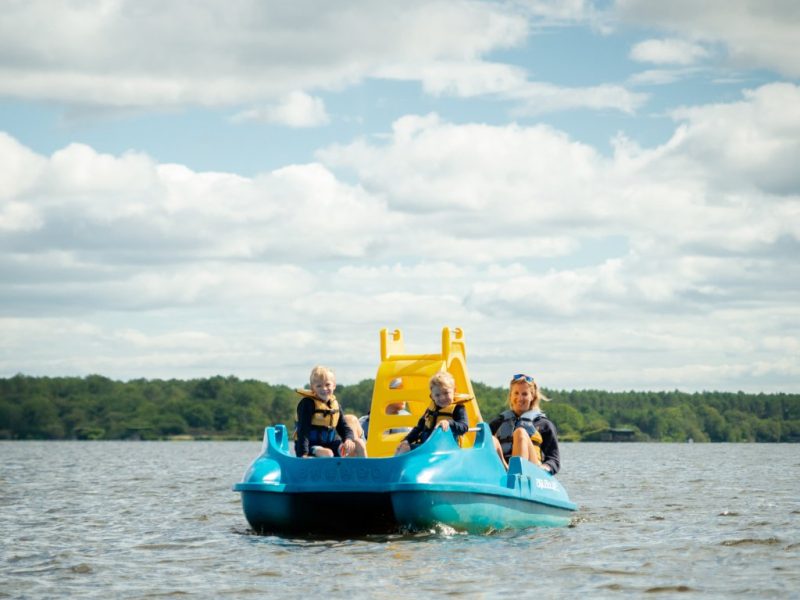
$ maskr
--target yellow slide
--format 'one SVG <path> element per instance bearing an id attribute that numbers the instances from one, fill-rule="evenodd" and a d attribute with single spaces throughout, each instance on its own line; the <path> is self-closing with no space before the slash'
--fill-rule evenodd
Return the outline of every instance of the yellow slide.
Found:
<path id="1" fill-rule="evenodd" d="M 375 380 L 371 406 L 367 450 L 369 457 L 385 457 L 393 455 L 400 441 L 405 437 L 406 433 L 392 433 L 391 430 L 414 427 L 431 401 L 428 383 L 431 376 L 441 370 L 446 370 L 454 377 L 456 384 L 456 400 L 465 406 L 470 427 L 475 427 L 482 419 L 466 368 L 466 349 L 462 329 L 443 328 L 441 354 L 405 354 L 403 335 L 398 328 L 390 334 L 386 328 L 380 331 L 381 360 Z M 387 414 L 387 406 L 405 401 L 407 410 L 412 414 Z M 474 442 L 474 431 L 463 435 L 462 447 L 471 447 Z"/>

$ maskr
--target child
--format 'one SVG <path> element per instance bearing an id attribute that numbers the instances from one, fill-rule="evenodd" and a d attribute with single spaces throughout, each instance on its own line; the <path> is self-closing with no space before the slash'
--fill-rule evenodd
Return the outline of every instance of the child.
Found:
<path id="1" fill-rule="evenodd" d="M 431 403 L 417 424 L 408 434 L 398 447 L 395 454 L 402 454 L 409 451 L 415 446 L 423 443 L 437 427 L 447 431 L 452 431 L 453 435 L 457 438 L 466 433 L 469 428 L 466 411 L 463 405 L 454 403 L 455 395 L 455 381 L 451 374 L 445 371 L 439 371 L 431 377 L 429 382 Z"/>
<path id="2" fill-rule="evenodd" d="M 343 412 L 334 395 L 336 384 L 334 371 L 322 366 L 315 366 L 310 373 L 310 392 L 306 390 L 297 390 L 303 397 L 297 405 L 295 452 L 298 457 L 364 456 L 363 446 L 355 444 L 353 432 L 346 422 Z"/>
<path id="3" fill-rule="evenodd" d="M 539 466 L 553 474 L 557 473 L 560 467 L 560 459 L 556 428 L 540 409 L 540 400 L 550 401 L 540 392 L 537 384 L 532 377 L 522 374 L 512 376 L 509 392 L 509 409 L 503 412 L 489 424 L 492 433 L 495 447 L 506 468 L 508 459 L 512 456 L 518 456 Z"/>

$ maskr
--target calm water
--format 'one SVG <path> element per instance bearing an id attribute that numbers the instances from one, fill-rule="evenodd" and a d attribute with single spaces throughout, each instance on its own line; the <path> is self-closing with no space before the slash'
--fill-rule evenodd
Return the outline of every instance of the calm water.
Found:
<path id="1" fill-rule="evenodd" d="M 619 598 L 642 594 L 663 598 L 721 597 L 800 598 L 800 445 L 618 444 L 562 444 L 565 468 L 559 477 L 581 508 L 570 528 L 505 532 L 480 537 L 444 531 L 346 540 L 310 540 L 251 535 L 241 511 L 238 495 L 229 490 L 261 447 L 256 442 L 0 442 L 0 597 L 27 598 L 79 597 L 136 598 L 166 596 L 211 597 L 393 597 L 467 595 L 474 597 L 505 597 L 526 590 L 540 598 L 591 596 Z"/>

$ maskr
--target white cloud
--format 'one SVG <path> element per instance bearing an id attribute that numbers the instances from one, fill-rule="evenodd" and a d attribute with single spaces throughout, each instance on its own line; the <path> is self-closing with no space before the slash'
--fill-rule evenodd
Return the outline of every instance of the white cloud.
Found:
<path id="1" fill-rule="evenodd" d="M 33 208 L 23 203 L 13 201 L 0 203 L 0 231 L 26 231 L 38 229 L 42 224 L 40 218 Z"/>
<path id="2" fill-rule="evenodd" d="M 652 69 L 640 72 L 633 75 L 629 78 L 630 83 L 634 85 L 667 85 L 685 79 L 689 76 L 696 74 L 698 72 L 696 68 L 684 68 L 680 69 L 674 68 L 672 69 Z"/>
<path id="3" fill-rule="evenodd" d="M 747 68 L 768 68 L 788 77 L 800 77 L 800 54 L 796 50 L 797 31 L 800 26 L 800 11 L 796 2 L 792 0 L 711 0 L 700 3 L 689 0 L 677 0 L 667 3 L 652 2 L 648 0 L 616 0 L 615 12 L 622 19 L 663 29 L 697 43 L 703 42 L 724 44 L 734 65 Z"/>
<path id="4" fill-rule="evenodd" d="M 37 157 L 38 177 L 0 205 L 3 226 L 20 230 L 18 245 L 37 244 L 42 251 L 59 250 L 93 254 L 98 261 L 169 261 L 181 256 L 200 255 L 212 260 L 239 259 L 265 259 L 279 263 L 285 257 L 313 257 L 360 256 L 382 235 L 385 209 L 381 201 L 337 180 L 324 167 L 315 164 L 292 166 L 252 179 L 225 173 L 196 173 L 178 165 L 158 165 L 145 155 L 130 152 L 118 157 L 99 153 L 86 145 L 72 144 L 47 158 Z M 10 181 L 25 179 L 28 163 L 17 156 L 30 157 L 30 150 L 10 147 L 8 175 Z M 316 242 L 308 245 L 306 238 L 310 229 L 314 231 Z"/>
<path id="5" fill-rule="evenodd" d="M 800 87 L 787 83 L 773 83 L 745 92 L 744 101 L 677 109 L 672 112 L 673 118 L 685 124 L 669 144 L 670 163 L 674 159 L 677 168 L 702 169 L 708 179 L 724 190 L 739 189 L 743 186 L 753 186 L 770 193 L 783 194 L 800 194 L 800 172 L 796 167 L 800 162 Z"/>
<path id="6" fill-rule="evenodd" d="M 398 3 L 392 1 L 319 3 L 245 0 L 232 7 L 217 0 L 165 6 L 150 2 L 92 0 L 86 3 L 57 5 L 41 0 L 7 6 L 0 28 L 0 96 L 19 99 L 54 101 L 85 109 L 160 109 L 187 106 L 222 107 L 248 107 L 233 114 L 233 122 L 264 122 L 296 127 L 315 127 L 330 122 L 321 94 L 349 87 L 371 78 L 420 82 L 426 94 L 464 98 L 482 96 L 509 100 L 518 105 L 514 115 L 536 115 L 544 112 L 582 108 L 619 110 L 630 114 L 643 104 L 647 97 L 615 84 L 564 87 L 530 80 L 522 67 L 485 60 L 489 53 L 525 45 L 533 26 L 544 28 L 587 22 L 603 27 L 603 14 L 586 1 L 559 3 L 499 3 L 471 0 L 414 1 Z"/>
<path id="7" fill-rule="evenodd" d="M 301 91 L 296 91 L 287 95 L 278 103 L 247 110 L 237 114 L 231 119 L 235 122 L 247 122 L 251 121 L 277 124 L 300 128 L 305 127 L 311 127 L 325 124 L 330 121 L 323 100 L 309 95 Z"/>
<path id="8" fill-rule="evenodd" d="M 0 131 L 0 155 L 3 159 L 0 163 L 0 201 L 12 198 L 24 192 L 39 178 L 46 161 L 21 144 L 15 139 L 4 132 Z"/>
<path id="9" fill-rule="evenodd" d="M 6 5 L 0 31 L 0 96 L 117 107 L 144 107 L 189 105 L 216 106 L 269 103 L 295 91 L 337 89 L 374 75 L 379 69 L 394 63 L 425 64 L 430 61 L 472 61 L 487 52 L 521 43 L 527 34 L 527 20 L 507 6 L 467 0 L 449 0 L 433 3 L 420 0 L 398 3 L 392 1 L 319 3 L 245 0 L 234 5 L 214 0 L 171 4 L 127 0 L 56 4 L 42 0 Z M 277 110 L 286 118 L 297 118 L 296 98 L 290 102 L 295 108 Z M 320 119 L 319 106 L 312 104 L 311 113 Z"/>
<path id="10" fill-rule="evenodd" d="M 511 65 L 478 61 L 437 61 L 423 64 L 409 64 L 397 63 L 385 66 L 377 71 L 378 76 L 389 79 L 406 80 L 421 80 L 424 91 L 437 96 L 446 94 L 464 98 L 482 95 L 507 93 L 527 85 L 527 75 L 523 69 Z"/>
<path id="11" fill-rule="evenodd" d="M 510 93 L 509 96 L 521 102 L 512 112 L 517 116 L 532 116 L 556 110 L 566 110 L 580 108 L 589 108 L 598 110 L 607 109 L 613 109 L 632 114 L 647 101 L 649 95 L 637 92 L 632 92 L 621 86 L 609 84 L 579 88 L 559 86 L 543 83 L 531 83 Z"/>
<path id="12" fill-rule="evenodd" d="M 545 222 L 562 217 L 567 218 L 572 203 L 585 196 L 584 182 L 594 178 L 602 160 L 591 147 L 570 141 L 564 134 L 544 126 L 524 127 L 513 125 L 498 127 L 476 124 L 458 125 L 442 122 L 436 115 L 404 117 L 395 122 L 390 143 L 383 146 L 372 146 L 364 139 L 345 146 L 335 146 L 319 152 L 320 160 L 332 166 L 353 169 L 367 189 L 378 191 L 396 211 L 434 213 L 444 209 L 474 214 L 487 210 L 490 219 L 498 225 L 524 221 Z M 554 177 L 566 164 L 570 165 L 570 178 Z"/>
<path id="13" fill-rule="evenodd" d="M 648 95 L 629 91 L 622 86 L 610 84 L 582 87 L 568 87 L 529 80 L 525 69 L 511 65 L 483 62 L 448 62 L 438 61 L 422 65 L 392 64 L 379 70 L 377 75 L 389 79 L 409 80 L 420 79 L 426 92 L 437 96 L 448 95 L 464 98 L 483 96 L 512 101 L 514 105 L 511 112 L 515 116 L 532 116 L 550 112 L 587 108 L 595 110 L 609 109 L 632 113 L 647 100 Z"/>
<path id="14" fill-rule="evenodd" d="M 675 38 L 668 39 L 652 39 L 637 43 L 632 47 L 630 55 L 634 61 L 658 64 L 692 65 L 698 61 L 707 57 L 709 53 L 702 45 Z"/>
<path id="15" fill-rule="evenodd" d="M 375 374 L 378 328 L 402 327 L 409 339 L 433 340 L 418 351 L 434 352 L 442 325 L 461 326 L 468 332 L 471 376 L 499 386 L 514 369 L 547 373 L 543 383 L 552 387 L 790 389 L 800 381 L 800 362 L 786 359 L 800 343 L 793 328 L 800 314 L 800 181 L 797 177 L 800 93 L 794 84 L 772 84 L 753 89 L 737 101 L 676 109 L 676 133 L 663 145 L 645 149 L 619 135 L 610 158 L 548 126 L 453 124 L 435 115 L 406 115 L 385 135 L 319 151 L 319 163 L 292 165 L 253 177 L 195 171 L 135 153 L 109 155 L 77 143 L 42 157 L 5 135 L 1 215 L 25 214 L 0 239 L 0 295 L 3 372 L 101 372 L 114 376 L 184 376 L 233 372 L 292 384 L 304 382 L 311 362 L 334 363 L 343 383 Z M 338 170 L 347 170 L 351 183 L 341 181 Z"/>

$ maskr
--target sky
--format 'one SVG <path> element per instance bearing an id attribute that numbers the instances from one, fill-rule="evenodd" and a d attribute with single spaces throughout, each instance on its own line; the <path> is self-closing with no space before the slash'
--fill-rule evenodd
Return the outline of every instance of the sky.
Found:
<path id="1" fill-rule="evenodd" d="M 408 353 L 438 353 L 443 327 L 463 329 L 470 378 L 494 386 L 507 385 L 512 373 L 529 373 L 548 389 L 798 392 L 800 387 L 800 6 L 796 0 L 615 1 L 345 0 L 174 0 L 4 0 L 0 23 L 0 377 L 100 374 L 114 379 L 231 376 L 302 386 L 314 364 L 330 365 L 343 385 L 376 376 L 380 329 L 402 330 Z"/>

